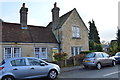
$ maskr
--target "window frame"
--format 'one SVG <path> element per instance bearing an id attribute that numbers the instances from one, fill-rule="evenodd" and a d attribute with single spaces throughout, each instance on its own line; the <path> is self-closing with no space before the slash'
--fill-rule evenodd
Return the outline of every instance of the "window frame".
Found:
<path id="1" fill-rule="evenodd" d="M 43 59 L 47 59 L 48 55 L 47 57 L 48 53 L 48 48 L 45 47 L 35 47 L 34 50 L 34 57 L 38 58 Z M 37 48 L 39 49 L 38 56 L 38 57 L 35 56 L 36 53 L 35 50 Z M 44 54 L 42 51 L 42 49 L 46 48 L 44 49 L 47 49 L 45 51 L 45 56 L 42 56 L 42 54 Z"/>
<path id="2" fill-rule="evenodd" d="M 10 60 L 10 64 L 13 66 L 27 66 L 26 59 L 16 59 L 11 61 Z M 13 65 L 12 63 L 14 60 L 14 62 L 18 60 L 24 60 L 24 64 L 26 65 Z"/>
<path id="3" fill-rule="evenodd" d="M 21 48 L 19 47 L 4 47 L 4 59 L 11 58 L 15 57 L 15 50 L 14 52 L 15 48 L 19 48 L 19 52 L 17 57 L 21 57 Z M 10 53 L 10 57 L 8 57 L 8 53 L 6 53 L 6 49 L 11 49 Z"/>
<path id="4" fill-rule="evenodd" d="M 76 38 L 80 39 L 81 35 L 80 37 L 80 27 L 76 26 L 72 26 L 72 37 L 73 39 Z"/>
<path id="5" fill-rule="evenodd" d="M 71 47 L 71 56 L 76 56 L 76 55 L 79 55 L 82 50 L 82 47 L 81 46 L 73 46 Z M 76 50 L 78 50 L 76 51 Z M 77 53 L 76 53 L 77 52 Z"/>
<path id="6" fill-rule="evenodd" d="M 110 55 L 106 53 L 102 53 L 104 58 L 108 58 Z"/>

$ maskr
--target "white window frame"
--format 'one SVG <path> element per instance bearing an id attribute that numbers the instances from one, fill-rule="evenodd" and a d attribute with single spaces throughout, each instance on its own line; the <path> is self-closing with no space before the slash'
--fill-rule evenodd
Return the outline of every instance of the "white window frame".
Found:
<path id="1" fill-rule="evenodd" d="M 40 56 L 40 48 L 36 47 L 34 49 L 34 57 L 39 58 Z M 38 50 L 39 50 L 37 54 L 36 53 L 36 48 L 38 48 Z M 37 56 L 36 57 L 36 55 L 37 55 Z"/>
<path id="2" fill-rule="evenodd" d="M 4 59 L 11 58 L 12 58 L 12 49 L 10 47 L 11 51 L 10 56 L 9 58 L 8 53 L 6 53 L 6 49 L 10 48 L 9 47 L 5 47 L 7 48 L 4 48 Z"/>
<path id="3" fill-rule="evenodd" d="M 13 57 L 21 57 L 21 48 L 17 47 L 14 47 L 13 50 Z M 19 49 L 18 53 L 16 53 L 17 56 L 15 56 L 15 52 L 15 48 L 18 48 Z"/>
<path id="4" fill-rule="evenodd" d="M 35 47 L 34 50 L 34 57 L 38 58 L 43 59 L 47 59 L 48 51 L 49 50 L 45 47 Z M 38 56 L 39 57 L 36 57 L 36 54 L 35 49 L 38 48 L 39 49 Z M 43 48 L 47 49 L 45 51 L 45 56 L 41 55 L 44 54 L 42 51 Z"/>
<path id="5" fill-rule="evenodd" d="M 41 54 L 42 59 L 47 59 L 47 48 L 41 48 Z M 42 53 L 42 49 L 45 49 L 45 54 L 43 51 Z M 44 57 L 43 55 L 44 53 Z"/>
<path id="6" fill-rule="evenodd" d="M 19 47 L 5 47 L 4 50 L 4 59 L 8 58 L 16 57 L 21 57 L 21 48 Z M 6 49 L 9 48 L 11 49 L 11 52 L 10 57 L 8 57 L 8 54 L 6 53 Z M 18 56 L 15 56 L 15 51 L 14 53 L 15 48 L 19 48 L 19 51 Z"/>
<path id="7" fill-rule="evenodd" d="M 80 38 L 80 27 L 77 26 L 73 26 L 72 29 L 72 37 L 75 38 Z"/>
<path id="8" fill-rule="evenodd" d="M 71 56 L 76 56 L 76 55 L 79 55 L 82 50 L 82 47 L 81 46 L 74 46 L 74 47 L 71 47 Z M 77 49 L 77 53 L 76 53 L 76 49 Z M 72 51 L 72 49 L 74 50 Z M 72 53 L 73 52 L 73 53 Z"/>

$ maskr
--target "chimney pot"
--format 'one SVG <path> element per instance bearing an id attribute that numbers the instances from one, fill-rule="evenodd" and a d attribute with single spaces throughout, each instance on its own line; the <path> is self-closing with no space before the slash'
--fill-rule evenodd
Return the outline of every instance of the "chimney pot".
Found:
<path id="1" fill-rule="evenodd" d="M 27 16 L 28 8 L 25 8 L 25 3 L 23 3 L 21 8 L 20 11 L 20 19 L 21 29 L 27 29 L 28 28 L 27 25 Z"/>
<path id="2" fill-rule="evenodd" d="M 57 29 L 59 24 L 59 10 L 60 10 L 58 6 L 57 8 L 57 3 L 55 1 L 54 6 L 54 8 L 52 10 L 52 23 L 53 29 Z"/>
<path id="3" fill-rule="evenodd" d="M 54 6 L 54 8 L 57 7 L 57 3 L 55 1 Z"/>
<path id="4" fill-rule="evenodd" d="M 25 3 L 23 3 L 23 7 L 25 8 Z"/>

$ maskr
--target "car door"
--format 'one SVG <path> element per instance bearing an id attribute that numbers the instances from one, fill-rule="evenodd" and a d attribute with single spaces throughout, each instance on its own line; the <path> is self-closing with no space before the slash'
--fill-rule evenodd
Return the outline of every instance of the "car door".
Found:
<path id="1" fill-rule="evenodd" d="M 100 62 L 103 66 L 105 64 L 103 55 L 101 54 L 103 53 L 100 53 L 96 55 L 97 62 Z"/>
<path id="2" fill-rule="evenodd" d="M 31 77 L 38 77 L 43 76 L 47 76 L 48 70 L 48 65 L 44 63 L 44 65 L 41 65 L 42 62 L 38 59 L 28 58 L 29 68 L 30 69 L 29 72 Z"/>
<path id="3" fill-rule="evenodd" d="M 110 59 L 110 57 L 107 53 L 103 53 L 103 57 L 104 55 L 106 65 L 112 63 L 112 59 Z"/>
<path id="4" fill-rule="evenodd" d="M 23 78 L 28 77 L 28 73 L 29 69 L 27 65 L 26 64 L 26 59 L 22 58 L 24 59 L 16 59 L 11 61 L 12 68 L 12 72 L 15 76 L 17 78 Z"/>

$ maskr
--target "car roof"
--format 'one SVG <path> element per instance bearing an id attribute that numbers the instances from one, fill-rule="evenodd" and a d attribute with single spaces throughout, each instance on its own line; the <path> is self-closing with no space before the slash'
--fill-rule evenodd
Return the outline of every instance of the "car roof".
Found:
<path id="1" fill-rule="evenodd" d="M 23 59 L 32 58 L 37 59 L 39 58 L 31 57 L 13 57 L 15 58 L 10 58 L 4 59 L 5 63 L 6 61 L 10 61 L 16 59 L 21 59 L 25 58 Z"/>
<path id="2" fill-rule="evenodd" d="M 93 53 L 98 54 L 101 53 L 105 53 L 103 52 L 90 52 Z"/>
<path id="3" fill-rule="evenodd" d="M 120 54 L 120 52 L 115 53 L 118 54 Z"/>

